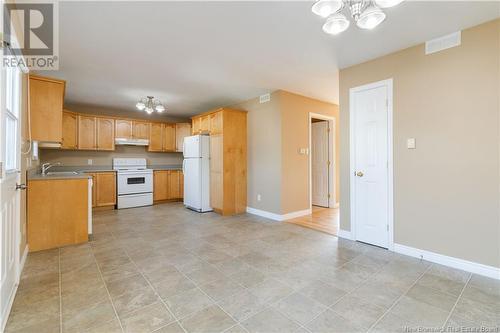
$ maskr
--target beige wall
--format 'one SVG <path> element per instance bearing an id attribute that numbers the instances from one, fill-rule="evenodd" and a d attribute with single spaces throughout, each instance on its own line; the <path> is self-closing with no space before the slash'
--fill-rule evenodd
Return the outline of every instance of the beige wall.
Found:
<path id="1" fill-rule="evenodd" d="M 310 208 L 309 189 L 309 156 L 305 155 L 299 154 L 299 148 L 309 148 L 309 113 L 315 113 L 333 117 L 335 118 L 337 127 L 335 133 L 339 133 L 338 129 L 339 125 L 338 117 L 339 113 L 338 106 L 333 104 L 313 99 L 284 91 L 279 91 L 281 106 L 281 110 L 282 144 L 281 148 L 282 162 L 281 166 L 282 176 L 282 185 L 281 189 L 282 197 L 282 214 L 305 210 Z M 335 152 L 339 152 L 338 145 L 339 141 L 337 136 L 334 140 L 336 147 Z M 335 172 L 336 184 L 338 184 L 338 168 L 335 168 Z M 338 157 L 334 159 L 338 162 Z M 338 199 L 338 191 L 336 196 Z"/>
<path id="2" fill-rule="evenodd" d="M 247 170 L 247 206 L 277 214 L 281 214 L 281 158 L 280 154 L 281 144 L 281 124 L 280 101 L 278 92 L 271 93 L 271 102 L 260 104 L 258 98 L 253 99 L 233 106 L 235 108 L 248 111 L 247 116 Z M 259 193 L 261 196 L 261 201 L 256 200 Z"/>
<path id="3" fill-rule="evenodd" d="M 86 166 L 89 159 L 93 159 L 93 166 L 112 166 L 112 158 L 131 157 L 146 158 L 149 165 L 178 165 L 182 164 L 183 157 L 182 153 L 155 153 L 147 152 L 145 147 L 129 146 L 116 146 L 116 150 L 107 152 L 103 151 L 76 151 L 52 149 L 42 149 L 40 152 L 40 160 L 42 163 L 49 162 L 53 163 L 58 162 L 65 166 Z"/>
<path id="4" fill-rule="evenodd" d="M 396 243 L 493 266 L 500 267 L 500 245 L 499 188 L 500 178 L 499 145 L 500 37 L 500 19 L 463 31 L 461 46 L 430 55 L 424 55 L 424 45 L 420 45 L 362 64 L 341 70 L 340 75 L 341 181 L 340 221 L 342 230 L 350 230 L 349 172 L 349 88 L 389 78 L 394 79 L 394 193 L 395 239 Z M 416 137 L 417 150 L 406 150 L 406 138 Z"/>
<path id="5" fill-rule="evenodd" d="M 309 147 L 309 113 L 317 113 L 338 118 L 338 106 L 284 91 L 279 90 L 271 94 L 271 102 L 260 104 L 257 98 L 232 106 L 233 107 L 248 111 L 248 206 L 276 214 L 284 214 L 309 209 L 309 163 L 308 156 L 299 154 L 297 149 Z M 261 202 L 257 201 L 257 194 L 261 195 Z"/>

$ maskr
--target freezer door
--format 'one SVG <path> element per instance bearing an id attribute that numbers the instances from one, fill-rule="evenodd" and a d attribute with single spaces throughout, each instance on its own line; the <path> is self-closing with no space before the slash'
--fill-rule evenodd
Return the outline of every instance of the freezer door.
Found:
<path id="1" fill-rule="evenodd" d="M 194 136 L 184 137 L 184 150 L 183 152 L 184 158 L 197 158 L 201 157 L 200 141 L 200 137 L 201 136 L 198 135 Z"/>
<path id="2" fill-rule="evenodd" d="M 201 175 L 201 159 L 197 158 L 189 158 L 184 160 L 184 205 L 194 209 L 199 210 L 202 208 Z"/>

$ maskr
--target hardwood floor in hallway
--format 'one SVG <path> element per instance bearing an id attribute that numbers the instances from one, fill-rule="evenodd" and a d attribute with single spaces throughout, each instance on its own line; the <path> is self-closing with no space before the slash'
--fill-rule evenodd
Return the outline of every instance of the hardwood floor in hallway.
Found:
<path id="1" fill-rule="evenodd" d="M 286 222 L 295 224 L 309 228 L 327 233 L 333 235 L 337 235 L 339 228 L 339 208 L 328 208 L 316 206 L 313 206 L 312 210 L 312 214 L 288 220 Z"/>

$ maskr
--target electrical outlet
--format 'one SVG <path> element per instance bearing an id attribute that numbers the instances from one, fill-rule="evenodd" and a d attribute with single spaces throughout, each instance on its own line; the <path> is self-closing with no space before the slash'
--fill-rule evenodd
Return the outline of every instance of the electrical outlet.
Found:
<path id="1" fill-rule="evenodd" d="M 258 194 L 257 197 L 257 201 L 261 201 L 261 194 Z"/>
<path id="2" fill-rule="evenodd" d="M 92 165 L 93 164 L 93 160 L 92 159 L 88 159 L 87 163 L 89 164 L 87 165 Z"/>

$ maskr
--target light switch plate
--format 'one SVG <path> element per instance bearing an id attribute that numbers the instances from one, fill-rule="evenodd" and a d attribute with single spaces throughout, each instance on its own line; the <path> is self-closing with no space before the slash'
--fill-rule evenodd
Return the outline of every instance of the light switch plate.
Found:
<path id="1" fill-rule="evenodd" d="M 92 165 L 93 164 L 93 160 L 92 159 L 88 159 L 88 165 Z"/>
<path id="2" fill-rule="evenodd" d="M 416 139 L 414 138 L 408 138 L 407 141 L 407 148 L 410 149 L 416 149 Z"/>

